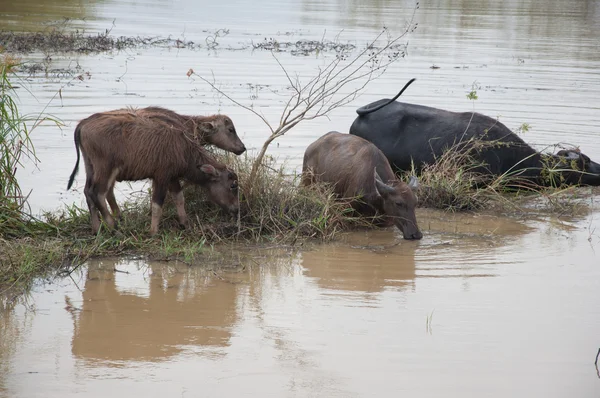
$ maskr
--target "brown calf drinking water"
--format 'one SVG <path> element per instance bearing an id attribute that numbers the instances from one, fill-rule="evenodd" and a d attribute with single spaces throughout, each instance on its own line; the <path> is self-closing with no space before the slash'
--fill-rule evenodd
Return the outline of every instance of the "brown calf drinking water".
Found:
<path id="1" fill-rule="evenodd" d="M 174 195 L 180 223 L 185 226 L 187 222 L 184 206 L 184 198 L 180 181 L 182 179 L 201 186 L 207 193 L 209 199 L 227 211 L 234 213 L 239 210 L 237 175 L 211 156 L 197 141 L 185 133 L 185 127 L 174 119 L 146 116 L 142 113 L 132 112 L 111 111 L 95 114 L 79 122 L 75 130 L 74 136 L 77 158 L 75 167 L 70 177 L 67 189 L 71 187 L 79 167 L 80 151 L 86 168 L 86 182 L 84 191 L 91 218 L 92 229 L 95 234 L 100 226 L 99 212 L 110 229 L 115 227 L 115 222 L 106 205 L 107 200 L 116 218 L 121 215 L 114 196 L 114 184 L 118 181 L 133 181 L 152 178 L 152 211 L 151 234 L 156 234 L 162 213 L 162 206 L 168 190 Z"/>
<path id="2" fill-rule="evenodd" d="M 352 207 L 359 213 L 366 216 L 383 215 L 387 218 L 387 223 L 396 225 L 402 232 L 405 239 L 421 239 L 422 235 L 417 224 L 415 210 L 417 203 L 417 199 L 413 191 L 417 186 L 416 178 L 411 178 L 411 182 L 407 184 L 397 178 L 393 172 L 384 154 L 371 143 L 357 136 L 332 131 L 324 135 L 308 146 L 304 155 L 302 175 L 302 184 L 310 185 L 317 181 L 331 183 L 334 187 L 335 193 L 342 198 L 355 198 L 351 203 Z"/>

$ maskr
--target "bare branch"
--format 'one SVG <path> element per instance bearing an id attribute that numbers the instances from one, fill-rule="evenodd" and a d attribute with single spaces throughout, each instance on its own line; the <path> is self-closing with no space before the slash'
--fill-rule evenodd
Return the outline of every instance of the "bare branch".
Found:
<path id="1" fill-rule="evenodd" d="M 351 102 L 363 91 L 369 83 L 383 75 L 389 66 L 404 56 L 404 52 L 399 47 L 399 42 L 416 28 L 414 21 L 416 11 L 419 7 L 417 3 L 404 29 L 397 35 L 392 35 L 389 29 L 384 27 L 374 38 L 366 43 L 365 47 L 353 55 L 347 46 L 334 47 L 338 53 L 334 58 L 323 66 L 318 68 L 315 75 L 303 83 L 297 73 L 295 79 L 272 51 L 271 54 L 281 69 L 290 87 L 291 94 L 285 105 L 280 117 L 278 126 L 274 127 L 268 123 L 265 117 L 253 109 L 238 102 L 222 91 L 213 83 L 199 76 L 205 82 L 235 104 L 259 116 L 269 128 L 271 133 L 263 145 L 253 165 L 249 180 L 244 186 L 251 190 L 258 168 L 262 166 L 262 160 L 271 142 L 282 136 L 303 121 L 315 119 L 321 117 L 327 117 L 330 112 Z M 335 42 L 339 41 L 340 32 L 335 37 Z M 325 42 L 325 31 L 322 40 L 318 45 Z M 349 87 L 348 92 L 341 92 Z"/>
<path id="2" fill-rule="evenodd" d="M 206 83 L 210 85 L 212 89 L 213 89 L 225 97 L 233 103 L 253 113 L 257 116 L 268 126 L 272 133 L 274 132 L 273 128 L 263 115 L 259 113 L 253 109 L 237 101 L 230 96 L 219 88 L 212 82 L 203 77 L 204 76 L 199 75 L 192 71 L 190 74 L 197 76 Z"/>

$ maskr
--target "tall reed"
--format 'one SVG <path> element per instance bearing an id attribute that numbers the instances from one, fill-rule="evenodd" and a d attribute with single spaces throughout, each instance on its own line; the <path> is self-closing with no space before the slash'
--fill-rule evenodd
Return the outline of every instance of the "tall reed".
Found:
<path id="1" fill-rule="evenodd" d="M 0 237 L 19 235 L 28 230 L 27 219 L 32 218 L 23 210 L 27 204 L 27 195 L 22 190 L 16 177 L 17 170 L 23 166 L 22 162 L 25 157 L 34 161 L 38 161 L 30 135 L 32 130 L 42 122 L 48 120 L 58 124 L 59 122 L 51 118 L 40 115 L 23 115 L 19 110 L 17 103 L 18 98 L 17 87 L 11 83 L 11 79 L 17 79 L 15 72 L 21 61 L 9 54 L 0 54 Z"/>

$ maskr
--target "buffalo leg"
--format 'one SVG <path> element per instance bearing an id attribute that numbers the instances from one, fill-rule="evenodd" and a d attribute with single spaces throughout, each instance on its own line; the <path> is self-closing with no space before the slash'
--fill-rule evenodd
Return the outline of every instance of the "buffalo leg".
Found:
<path id="1" fill-rule="evenodd" d="M 92 178 L 89 174 L 86 178 L 86 182 L 84 190 L 84 193 L 90 214 L 90 219 L 92 228 L 92 232 L 95 234 L 98 232 L 100 224 L 99 213 L 98 209 L 95 204 L 94 193 L 92 187 Z"/>
<path id="2" fill-rule="evenodd" d="M 113 214 L 114 219 L 121 220 L 121 212 L 116 200 L 114 193 L 114 188 L 116 181 L 116 173 L 113 173 L 112 178 L 109 182 L 109 186 L 108 191 L 106 195 L 106 198 L 111 209 Z"/>
<path id="3" fill-rule="evenodd" d="M 84 189 L 84 193 L 86 201 L 90 215 L 90 220 L 93 234 L 95 234 L 99 231 L 100 221 L 98 209 L 95 204 L 95 198 L 94 200 L 95 193 L 93 187 L 94 174 L 94 170 L 90 161 L 83 153 L 83 158 L 85 166 L 86 172 L 86 181 Z"/>
<path id="4" fill-rule="evenodd" d="M 106 198 L 108 203 L 112 211 L 114 219 L 120 220 L 121 218 L 121 212 L 115 198 L 113 186 L 113 187 L 109 188 L 108 193 L 107 191 Z"/>
<path id="5" fill-rule="evenodd" d="M 173 195 L 177 211 L 179 221 L 181 228 L 186 228 L 188 224 L 187 221 L 187 216 L 185 210 L 185 204 L 183 190 L 179 181 L 177 180 L 172 180 L 169 185 L 169 190 Z"/>
<path id="6" fill-rule="evenodd" d="M 116 182 L 116 178 L 119 172 L 119 168 L 115 168 L 112 172 L 109 179 L 107 191 L 106 195 L 106 199 L 112 211 L 113 216 L 116 220 L 120 220 L 121 216 L 120 208 L 118 206 L 114 193 L 114 186 Z"/>
<path id="7" fill-rule="evenodd" d="M 101 171 L 95 169 L 95 173 L 91 189 L 92 191 L 92 198 L 97 208 L 100 212 L 109 229 L 115 229 L 115 223 L 114 219 L 110 213 L 107 206 L 106 198 L 108 190 L 109 184 L 109 179 L 102 178 L 100 177 L 106 175 Z"/>
<path id="8" fill-rule="evenodd" d="M 150 233 L 151 235 L 155 235 L 158 231 L 159 224 L 162 214 L 162 209 L 167 192 L 167 184 L 157 182 L 153 179 L 152 190 L 152 196 L 151 203 L 152 213 Z"/>

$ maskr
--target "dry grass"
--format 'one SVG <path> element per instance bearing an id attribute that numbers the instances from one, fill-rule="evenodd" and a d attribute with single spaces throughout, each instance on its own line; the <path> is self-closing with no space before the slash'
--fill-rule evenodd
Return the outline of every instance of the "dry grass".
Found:
<path id="1" fill-rule="evenodd" d="M 516 167 L 512 172 L 497 176 L 491 176 L 480 172 L 485 165 L 473 156 L 474 151 L 497 145 L 493 142 L 472 140 L 466 143 L 455 145 L 444 152 L 435 163 L 423 167 L 419 176 L 421 187 L 419 193 L 419 206 L 454 211 L 470 210 L 475 211 L 493 210 L 508 214 L 530 212 L 534 207 L 537 211 L 550 214 L 571 215 L 577 214 L 585 204 L 581 199 L 581 188 L 564 185 L 557 175 L 552 164 L 545 165 L 541 172 L 543 178 L 552 178 L 552 186 L 540 186 L 531 181 L 519 176 L 519 171 Z"/>
<path id="2" fill-rule="evenodd" d="M 0 241 L 0 286 L 26 283 L 45 270 L 71 269 L 91 257 L 127 255 L 163 260 L 176 259 L 191 264 L 201 261 L 205 247 L 219 243 L 244 242 L 276 242 L 280 244 L 292 244 L 301 239 L 331 240 L 339 232 L 358 225 L 367 225 L 359 219 L 353 218 L 351 209 L 347 204 L 337 201 L 329 188 L 322 186 L 318 189 L 308 189 L 297 184 L 300 177 L 285 175 L 282 168 L 278 170 L 262 167 L 250 196 L 241 195 L 241 210 L 238 218 L 223 214 L 219 208 L 207 201 L 201 189 L 195 186 L 189 186 L 184 190 L 186 198 L 186 210 L 190 218 L 190 227 L 184 231 L 179 228 L 175 208 L 171 198 L 167 198 L 158 236 L 149 235 L 150 213 L 149 194 L 122 204 L 123 215 L 117 231 L 110 231 L 103 226 L 97 235 L 92 235 L 88 210 L 73 205 L 56 212 L 46 213 L 41 220 L 30 219 L 23 222 L 23 228 Z M 243 182 L 250 172 L 254 160 L 246 156 L 220 155 L 227 158 L 227 162 L 234 168 L 240 177 L 242 193 L 245 189 Z"/>

